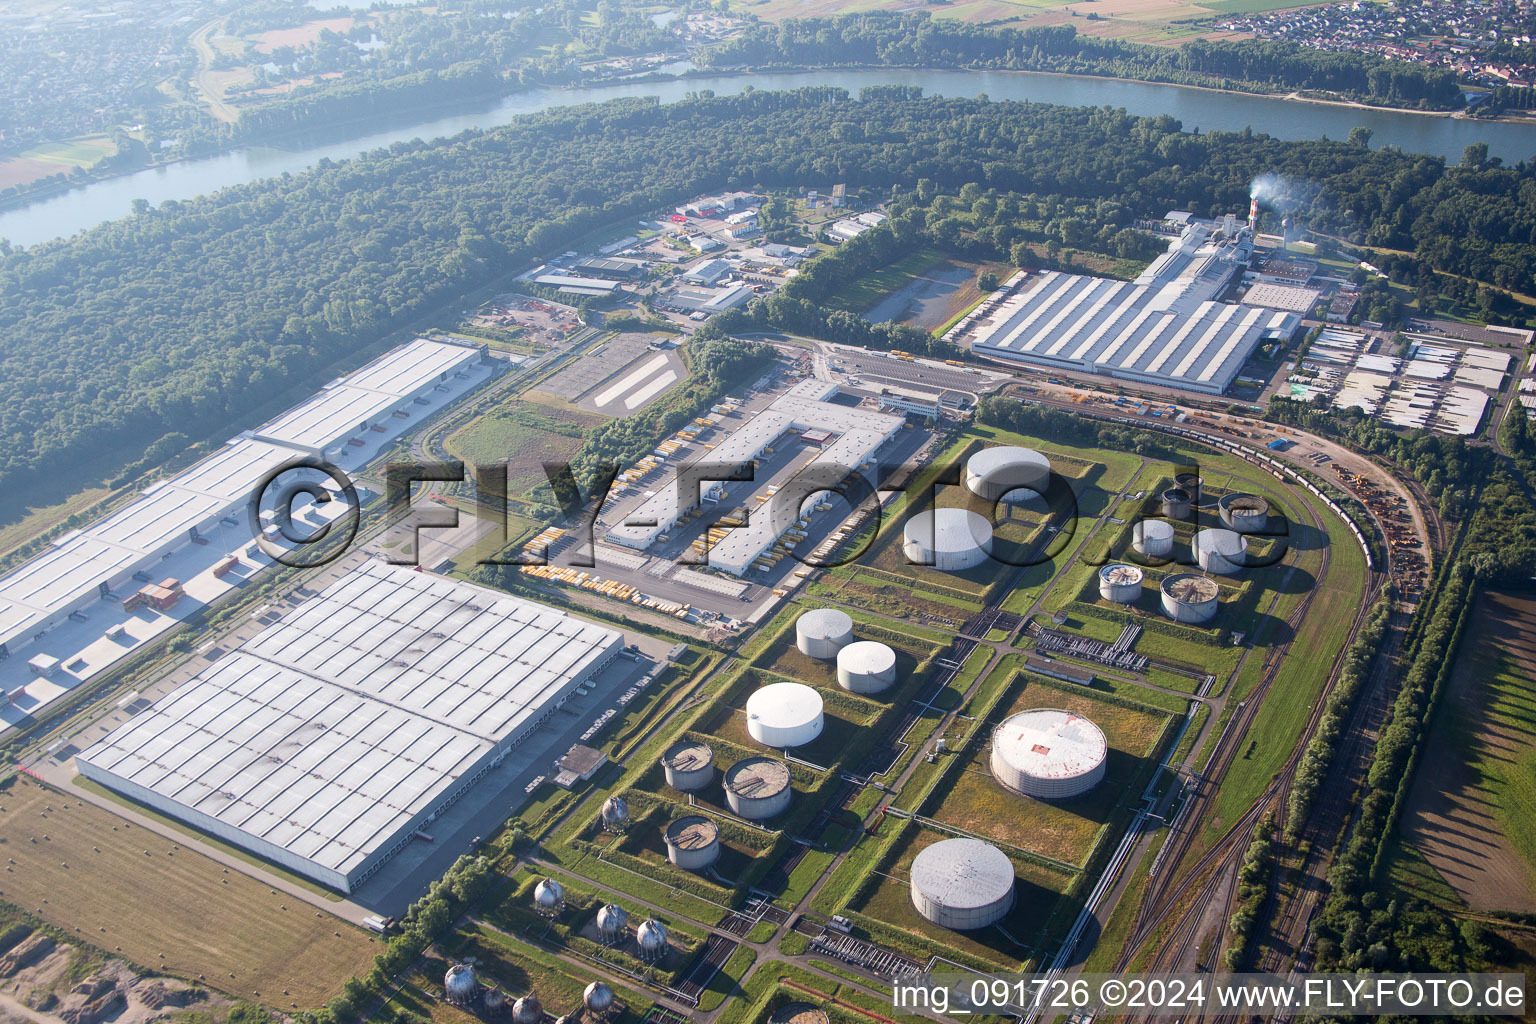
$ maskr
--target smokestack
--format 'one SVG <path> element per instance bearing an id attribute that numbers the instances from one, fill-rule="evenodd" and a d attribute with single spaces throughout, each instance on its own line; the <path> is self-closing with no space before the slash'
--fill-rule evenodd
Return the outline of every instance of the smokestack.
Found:
<path id="1" fill-rule="evenodd" d="M 1251 199 L 1249 210 L 1249 228 L 1256 231 L 1259 212 L 1259 203 L 1256 197 Z"/>

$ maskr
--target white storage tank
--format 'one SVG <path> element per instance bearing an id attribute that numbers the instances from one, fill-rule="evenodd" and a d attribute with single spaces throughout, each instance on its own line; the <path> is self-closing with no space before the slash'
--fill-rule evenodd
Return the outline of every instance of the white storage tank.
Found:
<path id="1" fill-rule="evenodd" d="M 990 761 L 992 775 L 1004 787 L 1019 794 L 1040 799 L 1066 799 L 1086 793 L 1103 778 L 1108 750 L 1104 734 L 1092 721 L 1078 714 L 1059 709 L 1039 708 L 1021 712 L 1007 719 L 994 730 Z"/>
<path id="2" fill-rule="evenodd" d="M 543 1010 L 541 1002 L 536 995 L 531 993 L 514 1001 L 512 1005 L 512 1018 L 513 1024 L 541 1024 L 543 1017 Z"/>
<path id="3" fill-rule="evenodd" d="M 596 923 L 598 931 L 604 942 L 612 943 L 620 940 L 626 932 L 627 924 L 627 913 L 623 908 L 615 904 L 610 903 L 602 906 L 596 916 Z"/>
<path id="4" fill-rule="evenodd" d="M 1241 572 L 1247 565 L 1247 541 L 1241 534 L 1225 529 L 1204 529 L 1196 534 L 1194 544 L 1196 560 L 1200 567 L 1210 573 L 1233 574 Z"/>
<path id="5" fill-rule="evenodd" d="M 1145 519 L 1136 523 L 1133 529 L 1133 546 L 1134 550 L 1150 559 L 1165 559 L 1171 557 L 1173 549 L 1174 529 L 1171 523 L 1162 520 Z"/>
<path id="6" fill-rule="evenodd" d="M 600 1017 L 605 1016 L 614 1006 L 614 995 L 610 987 L 602 981 L 594 981 L 587 986 L 583 994 L 583 1002 L 586 1009 L 590 1014 Z"/>
<path id="7" fill-rule="evenodd" d="M 654 918 L 649 918 L 641 923 L 636 932 L 636 944 L 643 958 L 652 961 L 659 960 L 667 951 L 667 933 L 663 923 Z"/>
<path id="8" fill-rule="evenodd" d="M 1173 621 L 1185 623 L 1204 623 L 1214 618 L 1218 607 L 1219 587 L 1215 581 L 1207 577 L 1191 573 L 1182 573 L 1166 576 L 1161 585 L 1161 603 L 1165 615 Z"/>
<path id="9" fill-rule="evenodd" d="M 563 908 L 564 902 L 564 893 L 561 884 L 553 879 L 545 878 L 539 881 L 534 890 L 534 902 L 536 911 L 542 915 L 551 916 L 558 914 Z"/>
<path id="10" fill-rule="evenodd" d="M 627 803 L 621 796 L 615 795 L 606 799 L 600 808 L 600 818 L 602 826 L 606 831 L 615 832 L 623 831 L 629 823 L 630 815 Z"/>
<path id="11" fill-rule="evenodd" d="M 445 1000 L 451 1004 L 458 1005 L 466 1005 L 473 1001 L 479 992 L 479 984 L 472 966 L 466 963 L 454 963 L 446 972 L 444 982 Z"/>
<path id="12" fill-rule="evenodd" d="M 1099 591 L 1101 599 L 1122 604 L 1132 604 L 1140 597 L 1144 576 L 1144 570 L 1137 566 L 1117 563 L 1102 567 L 1099 572 Z"/>
<path id="13" fill-rule="evenodd" d="M 917 565 L 929 565 L 941 571 L 956 572 L 976 567 L 989 559 L 993 538 L 992 524 L 987 518 L 973 511 L 955 508 L 940 508 L 925 511 L 911 517 L 904 527 L 904 552 L 908 562 Z"/>
<path id="14" fill-rule="evenodd" d="M 1163 491 L 1161 498 L 1163 515 L 1168 519 L 1182 521 L 1190 519 L 1194 500 L 1190 491 L 1180 486 L 1174 486 Z"/>
<path id="15" fill-rule="evenodd" d="M 812 686 L 792 682 L 781 682 L 762 687 L 752 693 L 746 704 L 748 734 L 758 742 L 773 748 L 797 747 L 814 741 L 821 733 L 823 726 L 823 699 Z"/>
<path id="16" fill-rule="evenodd" d="M 729 807 L 735 813 L 748 820 L 762 820 L 778 815 L 789 807 L 792 797 L 791 775 L 787 763 L 768 757 L 757 756 L 742 759 L 725 772 L 724 786 Z"/>
<path id="17" fill-rule="evenodd" d="M 714 752 L 707 744 L 700 741 L 685 738 L 671 745 L 662 757 L 666 785 L 683 792 L 693 792 L 704 788 L 714 779 Z"/>
<path id="18" fill-rule="evenodd" d="M 1023 488 L 1043 495 L 1048 487 L 1051 468 L 1049 460 L 1045 455 L 1028 448 L 1013 446 L 1000 446 L 985 449 L 968 458 L 965 482 L 971 492 L 989 501 L 998 501 L 1011 492 Z"/>
<path id="19" fill-rule="evenodd" d="M 1265 499 L 1255 495 L 1237 493 L 1229 493 L 1218 500 L 1218 509 L 1220 518 L 1223 524 L 1233 531 L 1240 533 L 1262 533 L 1267 529 L 1269 514 L 1269 502 Z"/>
<path id="20" fill-rule="evenodd" d="M 714 821 L 701 815 L 690 815 L 675 819 L 663 833 L 669 861 L 676 866 L 691 871 L 701 871 L 709 867 L 718 859 L 720 852 L 718 827 Z"/>
<path id="21" fill-rule="evenodd" d="M 885 690 L 896 681 L 896 656 L 894 650 L 886 644 L 874 641 L 860 641 L 849 645 L 839 652 L 837 659 L 837 680 L 842 689 L 861 694 L 873 694 Z"/>
<path id="22" fill-rule="evenodd" d="M 803 612 L 796 620 L 797 649 L 808 656 L 825 660 L 834 659 L 840 650 L 853 640 L 853 625 L 851 617 L 845 612 L 834 609 L 817 609 Z"/>
<path id="23" fill-rule="evenodd" d="M 1013 907 L 1015 898 L 1013 865 L 1002 851 L 980 840 L 969 838 L 955 838 L 937 842 L 923 849 L 913 861 L 910 873 L 910 894 L 915 909 L 929 922 L 954 930 L 971 930 L 990 926 L 1005 917 Z"/>

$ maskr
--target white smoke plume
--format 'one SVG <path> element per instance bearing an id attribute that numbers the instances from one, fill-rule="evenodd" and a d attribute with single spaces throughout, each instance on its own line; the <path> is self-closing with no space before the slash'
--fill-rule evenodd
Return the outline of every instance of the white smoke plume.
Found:
<path id="1" fill-rule="evenodd" d="M 1285 214 L 1299 207 L 1307 205 L 1315 199 L 1321 188 L 1314 182 L 1294 179 L 1275 173 L 1269 172 L 1256 177 L 1250 185 L 1250 198 L 1258 201 L 1261 207 Z"/>

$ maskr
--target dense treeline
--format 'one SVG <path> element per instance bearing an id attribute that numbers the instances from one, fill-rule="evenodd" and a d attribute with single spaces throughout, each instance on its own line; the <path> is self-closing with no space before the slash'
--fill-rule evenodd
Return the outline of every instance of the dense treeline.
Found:
<path id="1" fill-rule="evenodd" d="M 440 71 L 431 69 L 378 81 L 335 84 L 325 83 L 298 87 L 276 101 L 243 110 L 236 126 L 242 137 L 281 131 L 319 122 L 334 126 L 350 120 L 392 115 L 415 106 L 452 101 L 458 102 L 497 95 L 504 91 L 504 79 L 483 61 L 465 61 Z"/>
<path id="2" fill-rule="evenodd" d="M 1268 896 L 1268 886 L 1273 869 L 1272 850 L 1274 830 L 1273 820 L 1265 818 L 1259 825 L 1241 863 L 1237 879 L 1236 900 L 1228 925 L 1230 944 L 1224 956 L 1224 963 L 1228 970 L 1237 971 L 1245 968 L 1251 955 L 1258 915 Z"/>
<path id="3" fill-rule="evenodd" d="M 1186 134 L 1172 118 L 1141 119 L 1116 110 L 875 94 L 855 103 L 840 89 L 694 98 L 668 107 L 640 99 L 546 111 L 489 133 L 467 133 L 439 143 L 403 142 L 360 158 L 155 209 L 22 252 L 0 246 L 0 377 L 12 383 L 8 402 L 0 407 L 0 493 L 25 500 L 28 487 L 88 458 L 131 462 L 168 434 L 199 440 L 224 435 L 289 388 L 320 383 L 337 363 L 357 361 L 384 336 L 594 229 L 730 186 L 779 189 L 845 180 L 852 189 L 916 189 L 925 178 L 938 193 L 955 194 L 972 182 L 983 190 L 1071 197 L 1083 205 L 1109 199 L 1140 217 L 1179 207 L 1203 215 L 1243 208 L 1251 179 L 1266 170 L 1318 181 L 1318 196 L 1298 212 L 1322 231 L 1435 253 L 1447 270 L 1470 271 L 1464 260 L 1486 260 L 1527 282 L 1536 267 L 1536 173 L 1486 164 L 1448 169 L 1439 160 L 1333 142 L 1284 142 L 1249 133 Z M 1458 223 L 1457 244 L 1437 247 L 1433 232 Z"/>
<path id="4" fill-rule="evenodd" d="M 871 11 L 828 18 L 797 19 L 755 25 L 742 35 L 711 47 L 696 61 L 707 67 L 746 67 L 852 65 L 997 68 L 1104 75 L 1113 77 L 1264 91 L 1301 90 L 1327 92 L 1374 104 L 1443 110 L 1458 109 L 1465 104 L 1453 72 L 1359 53 L 1324 51 L 1276 40 L 1192 41 L 1175 48 L 1079 35 L 1071 24 L 1020 29 L 983 27 L 954 18 L 934 19 L 926 12 Z"/>

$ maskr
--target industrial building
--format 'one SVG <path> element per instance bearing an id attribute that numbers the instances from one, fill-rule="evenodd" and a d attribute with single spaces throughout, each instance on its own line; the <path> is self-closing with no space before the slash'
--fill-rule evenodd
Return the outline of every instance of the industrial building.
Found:
<path id="1" fill-rule="evenodd" d="M 1108 751 L 1105 735 L 1091 720 L 1071 712 L 1056 709 L 1036 708 L 1013 715 L 998 726 L 993 735 L 990 763 L 991 773 L 1002 786 L 1016 793 L 1040 799 L 1068 799 L 1085 793 L 1103 779 Z"/>
<path id="2" fill-rule="evenodd" d="M 837 609 L 813 609 L 800 614 L 796 620 L 796 639 L 798 650 L 807 656 L 823 660 L 830 660 L 836 658 L 840 650 L 853 641 L 852 620 L 847 613 Z"/>
<path id="3" fill-rule="evenodd" d="M 954 838 L 935 842 L 918 853 L 911 865 L 909 889 L 914 907 L 927 921 L 952 930 L 974 930 L 992 925 L 1007 915 L 1013 908 L 1015 896 L 1015 879 L 1012 861 L 996 847 L 974 838 Z"/>
<path id="4" fill-rule="evenodd" d="M 980 565 L 990 557 L 993 538 L 992 523 L 977 512 L 956 508 L 939 508 L 921 512 L 909 518 L 903 529 L 903 549 L 907 561 L 915 565 L 927 565 L 944 572 L 963 571 Z"/>
<path id="5" fill-rule="evenodd" d="M 372 562 L 355 569 L 76 757 L 79 772 L 97 783 L 333 889 L 349 893 L 554 713 L 572 692 L 600 672 L 623 648 L 622 634 L 529 601 L 401 567 Z"/>
<path id="6" fill-rule="evenodd" d="M 1048 487 L 1051 470 L 1049 459 L 1044 455 L 1031 449 L 1014 446 L 999 446 L 982 449 L 967 460 L 965 481 L 967 489 L 984 499 L 995 502 L 1012 492 L 1021 488 L 1043 495 Z"/>
<path id="7" fill-rule="evenodd" d="M 890 687 L 896 680 L 896 653 L 889 645 L 875 641 L 860 641 L 848 645 L 838 652 L 836 673 L 838 682 L 843 689 L 860 694 L 873 694 L 881 692 Z"/>
<path id="8" fill-rule="evenodd" d="M 758 742 L 773 748 L 797 747 L 814 741 L 821 733 L 823 726 L 823 698 L 813 687 L 793 682 L 781 682 L 763 686 L 752 693 L 746 704 L 749 735 Z"/>
<path id="9" fill-rule="evenodd" d="M 1161 605 L 1166 616 L 1176 622 L 1196 624 L 1208 622 L 1214 618 L 1218 607 L 1219 587 L 1215 581 L 1207 577 L 1191 573 L 1179 573 L 1166 576 L 1161 585 Z"/>
<path id="10" fill-rule="evenodd" d="M 749 820 L 762 820 L 773 817 L 788 809 L 792 798 L 791 775 L 788 765 L 782 761 L 763 756 L 753 756 L 739 761 L 726 771 L 723 782 L 728 805 L 733 812 Z"/>
<path id="11" fill-rule="evenodd" d="M 1217 301 L 1251 256 L 1251 239 L 1245 230 L 1232 237 L 1215 234 L 1211 225 L 1192 222 L 1136 280 L 1127 282 L 1048 271 L 995 306 L 975 327 L 974 353 L 990 357 L 1219 394 L 1230 385 L 1255 347 L 1266 339 L 1288 339 L 1300 322 L 1297 314 Z"/>
<path id="12" fill-rule="evenodd" d="M 802 501 L 813 491 L 834 486 L 852 467 L 865 474 L 870 488 L 876 486 L 874 459 L 881 448 L 902 429 L 905 418 L 834 403 L 840 389 L 836 383 L 812 379 L 799 382 L 702 456 L 712 467 L 744 469 L 793 431 L 825 430 L 837 436 L 821 446 L 799 475 L 818 483 L 815 487 L 801 488 L 792 483 L 780 489 L 743 527 L 731 529 L 708 550 L 709 566 L 737 576 L 744 576 L 800 514 Z M 608 532 L 607 540 L 619 545 L 644 551 L 703 503 L 717 501 L 725 485 L 716 482 L 701 496 L 684 471 L 676 479 L 662 485 L 621 524 Z"/>

